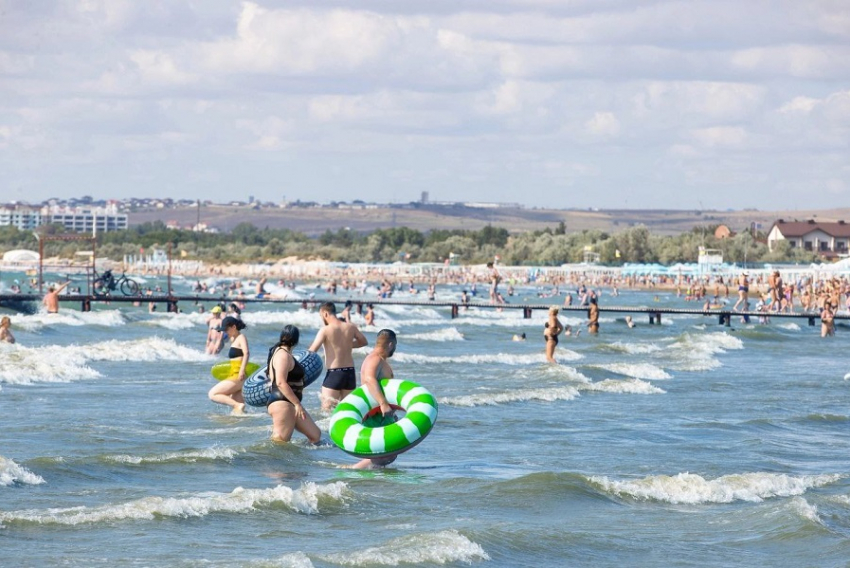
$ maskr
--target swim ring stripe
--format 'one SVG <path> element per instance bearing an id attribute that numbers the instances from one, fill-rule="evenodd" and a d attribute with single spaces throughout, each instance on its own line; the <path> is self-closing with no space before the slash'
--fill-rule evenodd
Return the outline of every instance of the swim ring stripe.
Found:
<path id="1" fill-rule="evenodd" d="M 380 406 L 364 386 L 355 389 L 338 404 L 330 422 L 329 429 L 331 439 L 339 447 L 350 454 L 360 457 L 379 457 L 401 453 L 419 442 L 429 433 L 437 419 L 437 403 L 435 397 L 426 389 L 411 381 L 395 379 L 382 379 L 381 384 L 389 404 L 403 408 L 407 414 L 396 423 L 374 428 L 362 425 L 370 410 Z"/>

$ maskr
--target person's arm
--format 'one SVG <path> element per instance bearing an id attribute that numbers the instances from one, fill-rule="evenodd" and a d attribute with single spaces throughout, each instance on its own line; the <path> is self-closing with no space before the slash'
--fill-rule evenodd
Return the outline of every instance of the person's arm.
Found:
<path id="1" fill-rule="evenodd" d="M 392 409 L 389 404 L 380 385 L 379 380 L 377 377 L 378 367 L 381 361 L 380 357 L 374 356 L 367 360 L 361 370 L 361 383 L 379 404 L 382 415 L 385 416 L 392 413 Z"/>
<path id="2" fill-rule="evenodd" d="M 243 352 L 241 364 L 240 369 L 238 376 L 238 380 L 244 380 L 246 377 L 246 367 L 249 360 L 249 351 L 247 339 L 244 335 L 239 335 L 242 339 L 242 352 Z"/>
<path id="3" fill-rule="evenodd" d="M 368 345 L 368 341 L 367 339 L 358 328 L 355 327 L 355 333 L 354 337 L 353 346 L 355 348 L 363 347 Z"/>
<path id="4" fill-rule="evenodd" d="M 273 358 L 272 364 L 274 368 L 276 385 L 279 390 L 286 400 L 290 402 L 295 407 L 296 417 L 300 419 L 304 419 L 306 415 L 303 407 L 287 381 L 290 365 L 292 358 L 291 354 L 283 349 L 278 349 Z"/>
<path id="5" fill-rule="evenodd" d="M 323 344 L 324 338 L 323 331 L 324 333 L 324 327 L 318 331 L 316 336 L 312 343 L 308 349 L 308 351 L 312 352 L 317 353 L 319 349 Z"/>
<path id="6" fill-rule="evenodd" d="M 66 282 L 58 287 L 55 291 L 57 295 L 61 293 L 71 282 L 70 280 Z"/>

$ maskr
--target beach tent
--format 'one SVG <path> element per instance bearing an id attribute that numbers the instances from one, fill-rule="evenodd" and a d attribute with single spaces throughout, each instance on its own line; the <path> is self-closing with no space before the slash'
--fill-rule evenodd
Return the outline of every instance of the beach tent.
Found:
<path id="1" fill-rule="evenodd" d="M 24 264 L 37 263 L 39 260 L 39 256 L 38 252 L 24 249 L 18 249 L 9 251 L 3 254 L 3 264 Z"/>

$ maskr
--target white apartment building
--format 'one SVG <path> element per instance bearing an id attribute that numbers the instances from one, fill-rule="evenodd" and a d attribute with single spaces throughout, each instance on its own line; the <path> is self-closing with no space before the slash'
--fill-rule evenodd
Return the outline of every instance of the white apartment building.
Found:
<path id="1" fill-rule="evenodd" d="M 118 213 L 116 205 L 112 204 L 105 207 L 93 207 L 89 208 L 75 207 L 47 206 L 42 209 L 42 215 L 45 223 L 62 224 L 67 232 L 99 233 L 126 230 L 128 226 L 128 215 Z"/>
<path id="2" fill-rule="evenodd" d="M 42 224 L 42 212 L 37 208 L 29 206 L 14 204 L 0 205 L 0 226 L 14 226 L 21 230 L 31 230 Z"/>

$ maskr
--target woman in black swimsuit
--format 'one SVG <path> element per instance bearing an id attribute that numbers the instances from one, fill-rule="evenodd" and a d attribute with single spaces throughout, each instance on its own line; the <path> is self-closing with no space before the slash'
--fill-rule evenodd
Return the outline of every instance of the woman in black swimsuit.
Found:
<path id="1" fill-rule="evenodd" d="M 234 415 L 244 414 L 244 401 L 242 393 L 242 388 L 246 377 L 245 371 L 249 358 L 249 352 L 247 339 L 240 331 L 246 327 L 242 320 L 229 316 L 223 319 L 218 329 L 225 332 L 232 342 L 228 353 L 231 363 L 231 376 L 227 379 L 221 381 L 209 391 L 208 396 L 214 402 L 230 406 Z"/>
<path id="2" fill-rule="evenodd" d="M 553 305 L 549 310 L 549 318 L 547 322 L 544 326 L 544 336 L 546 343 L 545 351 L 547 362 L 554 363 L 558 362 L 554 359 L 554 352 L 559 340 L 558 337 L 564 328 L 558 318 L 559 308 Z"/>
<path id="3" fill-rule="evenodd" d="M 311 443 L 318 443 L 321 437 L 321 431 L 301 404 L 304 381 L 304 369 L 292 354 L 292 348 L 299 342 L 300 332 L 296 326 L 286 325 L 281 332 L 278 344 L 273 348 L 268 365 L 268 375 L 272 381 L 272 391 L 267 410 L 273 421 L 272 441 L 289 442 L 293 431 L 297 430 L 306 436 Z"/>

